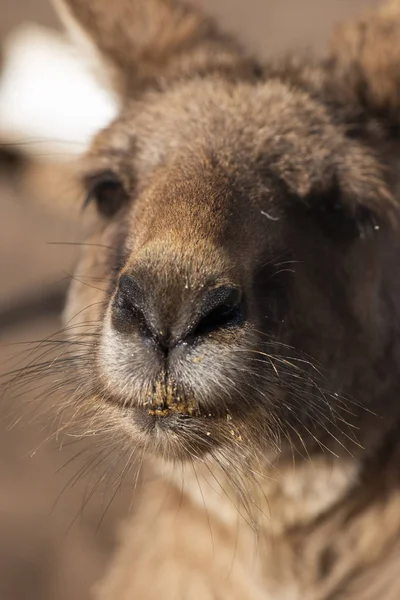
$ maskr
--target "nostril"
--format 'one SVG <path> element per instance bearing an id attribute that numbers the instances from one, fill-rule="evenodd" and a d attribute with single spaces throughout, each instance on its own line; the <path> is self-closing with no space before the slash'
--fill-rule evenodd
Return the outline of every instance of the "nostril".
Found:
<path id="1" fill-rule="evenodd" d="M 123 274 L 120 278 L 117 291 L 114 299 L 112 319 L 114 328 L 122 332 L 126 332 L 130 331 L 133 325 L 139 325 L 147 328 L 147 323 L 145 315 L 144 295 L 142 290 L 138 283 L 131 277 Z"/>
<path id="2" fill-rule="evenodd" d="M 129 307 L 133 308 L 137 310 L 143 310 L 144 304 L 144 295 L 140 285 L 138 283 L 134 278 L 128 275 L 122 275 L 119 281 L 118 290 L 116 298 L 116 301 L 120 304 L 125 307 Z"/>
<path id="3" fill-rule="evenodd" d="M 193 332 L 194 335 L 203 335 L 212 331 L 241 325 L 244 320 L 244 309 L 241 290 L 234 287 L 223 286 L 210 291 L 207 295 L 201 311 L 197 325 Z"/>

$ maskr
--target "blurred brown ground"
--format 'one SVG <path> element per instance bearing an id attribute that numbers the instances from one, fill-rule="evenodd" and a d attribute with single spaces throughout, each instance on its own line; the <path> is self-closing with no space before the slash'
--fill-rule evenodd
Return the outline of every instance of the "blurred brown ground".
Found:
<path id="1" fill-rule="evenodd" d="M 68 486 L 53 509 L 54 503 L 67 482 L 79 465 L 57 472 L 69 459 L 72 451 L 58 452 L 55 444 L 47 445 L 34 455 L 29 456 L 45 435 L 39 424 L 27 423 L 8 432 L 10 408 L 14 417 L 21 411 L 17 400 L 6 394 L 1 401 L 0 415 L 4 415 L 0 429 L 0 600 L 81 600 L 88 598 L 91 585 L 101 574 L 112 549 L 115 524 L 127 511 L 129 493 L 125 492 L 113 503 L 103 523 L 98 528 L 104 509 L 104 501 L 100 494 L 95 495 L 80 516 L 87 481 L 81 481 L 77 486 Z M 47 212 L 30 203 L 29 193 L 21 195 L 9 181 L 8 172 L 0 172 L 0 307 L 9 306 L 52 283 L 62 280 L 71 269 L 74 259 L 74 248 L 69 246 L 48 246 L 49 241 L 65 242 L 79 239 L 77 223 Z M 295 48 L 312 48 L 319 53 L 323 48 L 332 25 L 365 6 L 375 4 L 374 0 L 241 0 L 196 0 L 220 18 L 227 28 L 238 33 L 240 37 L 253 51 L 266 57 Z M 57 21 L 47 0 L 0 0 L 0 41 L 15 26 L 24 21 L 35 20 L 50 26 L 57 26 Z M 22 347 L 7 344 L 43 338 L 60 326 L 55 316 L 0 331 L 0 372 L 11 368 L 9 357 Z M 77 522 L 70 528 L 71 523 L 78 514 Z"/>

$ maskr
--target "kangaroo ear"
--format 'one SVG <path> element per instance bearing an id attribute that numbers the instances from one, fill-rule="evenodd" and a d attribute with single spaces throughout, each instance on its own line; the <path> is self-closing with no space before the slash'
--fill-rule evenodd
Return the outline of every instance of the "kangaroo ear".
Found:
<path id="1" fill-rule="evenodd" d="M 213 21 L 193 8 L 172 0 L 53 0 L 62 18 L 72 32 L 85 39 L 99 52 L 112 68 L 114 79 L 119 91 L 136 93 L 148 86 L 158 86 L 172 78 L 186 77 L 211 70 L 254 69 L 254 64 L 242 56 L 241 52 L 233 40 L 219 33 Z"/>
<path id="2" fill-rule="evenodd" d="M 337 30 L 332 41 L 332 62 L 334 66 L 334 70 L 338 76 L 334 81 L 341 81 L 343 90 L 350 96 L 349 100 L 372 116 L 399 124 L 400 112 L 400 0 L 391 0 L 381 5 L 378 10 L 371 10 L 363 17 L 353 22 L 343 24 Z"/>

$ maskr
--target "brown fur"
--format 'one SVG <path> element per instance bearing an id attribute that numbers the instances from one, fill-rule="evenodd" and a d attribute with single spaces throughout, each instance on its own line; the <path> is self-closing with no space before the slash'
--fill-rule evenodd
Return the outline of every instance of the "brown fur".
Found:
<path id="1" fill-rule="evenodd" d="M 107 432 L 125 461 L 144 457 L 132 520 L 121 529 L 121 547 L 105 580 L 98 585 L 96 597 L 102 600 L 160 599 L 221 599 L 394 600 L 400 597 L 399 395 L 400 391 L 398 241 L 399 204 L 397 178 L 400 93 L 400 2 L 396 0 L 337 32 L 330 56 L 319 62 L 295 58 L 261 67 L 198 11 L 169 0 L 64 0 L 64 13 L 74 20 L 107 61 L 124 102 L 118 119 L 96 139 L 84 167 L 83 180 L 88 190 L 93 231 L 71 287 L 66 316 L 74 360 L 59 363 L 67 376 L 68 401 L 84 419 L 87 434 Z M 206 290 L 226 285 L 243 290 L 246 317 L 237 325 L 221 326 L 197 338 L 196 345 L 178 344 L 164 359 L 132 319 L 117 312 L 118 284 L 124 274 L 140 282 L 146 309 L 173 335 L 192 320 Z M 103 190 L 104 173 L 121 182 Z M 121 204 L 114 216 L 108 201 Z"/>

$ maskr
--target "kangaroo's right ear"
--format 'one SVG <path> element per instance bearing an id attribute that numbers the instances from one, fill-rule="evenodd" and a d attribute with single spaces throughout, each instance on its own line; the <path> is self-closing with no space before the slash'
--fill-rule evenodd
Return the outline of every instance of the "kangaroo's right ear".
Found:
<path id="1" fill-rule="evenodd" d="M 243 56 L 236 43 L 229 37 L 219 33 L 213 21 L 203 15 L 200 11 L 174 0 L 53 0 L 63 20 L 72 31 L 90 41 L 112 68 L 119 91 L 139 92 L 146 86 L 157 86 L 168 80 L 199 74 L 213 70 L 230 71 L 239 69 L 251 72 L 257 67 L 253 62 Z"/>

